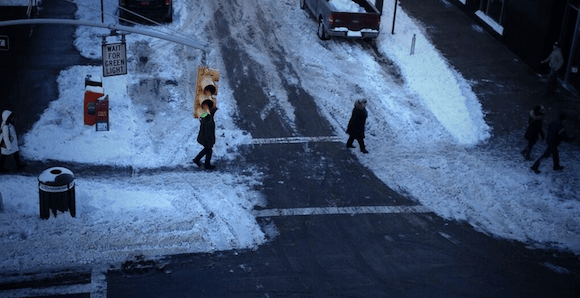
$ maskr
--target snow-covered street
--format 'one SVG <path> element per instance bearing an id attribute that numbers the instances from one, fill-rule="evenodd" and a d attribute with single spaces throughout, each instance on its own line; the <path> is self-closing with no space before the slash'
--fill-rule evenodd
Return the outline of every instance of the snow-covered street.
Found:
<path id="1" fill-rule="evenodd" d="M 479 231 L 495 236 L 524 242 L 535 248 L 555 248 L 580 253 L 580 201 L 577 193 L 580 182 L 580 156 L 578 148 L 565 144 L 561 146 L 561 159 L 565 162 L 566 172 L 544 171 L 540 176 L 531 172 L 518 153 L 524 146 L 523 134 L 510 136 L 508 140 L 491 140 L 494 129 L 484 122 L 485 113 L 470 85 L 439 53 L 424 34 L 424 30 L 400 9 L 397 13 L 397 35 L 390 34 L 390 20 L 385 19 L 374 51 L 358 42 L 340 40 L 320 41 L 316 35 L 316 23 L 292 0 L 271 1 L 239 0 L 229 6 L 213 1 L 184 0 L 174 2 L 174 22 L 157 30 L 217 45 L 219 41 L 211 38 L 213 15 L 219 10 L 231 22 L 231 37 L 247 47 L 242 49 L 263 71 L 263 89 L 277 108 L 263 111 L 281 113 L 285 121 L 293 123 L 296 106 L 291 105 L 283 82 L 299 85 L 313 97 L 320 112 L 332 125 L 337 138 L 347 140 L 345 130 L 355 98 L 368 98 L 367 143 L 370 154 L 355 153 L 359 160 L 391 188 L 412 198 L 441 217 L 467 222 Z M 138 255 L 154 257 L 172 254 L 208 252 L 245 248 L 255 249 L 277 235 L 275 225 L 265 229 L 259 226 L 252 211 L 256 205 L 267 209 L 268 203 L 260 191 L 262 173 L 251 165 L 242 173 L 221 171 L 218 166 L 233 161 L 242 154 L 240 149 L 256 141 L 252 134 L 237 127 L 235 120 L 238 107 L 231 86 L 237 83 L 226 77 L 221 77 L 216 118 L 218 141 L 213 149 L 218 171 L 200 171 L 190 161 L 201 148 L 197 142 L 198 120 L 193 118 L 193 85 L 198 64 L 224 70 L 222 55 L 216 46 L 204 52 L 162 40 L 132 34 L 127 36 L 128 75 L 103 78 L 103 86 L 110 99 L 110 131 L 96 132 L 94 127 L 83 125 L 82 95 L 85 75 L 101 75 L 101 67 L 79 65 L 61 71 L 58 80 L 60 96 L 56 98 L 30 131 L 21 136 L 23 157 L 29 160 L 54 160 L 79 164 L 131 167 L 131 173 L 101 177 L 76 172 L 76 218 L 64 213 L 43 221 L 38 216 L 38 177 L 7 174 L 0 176 L 4 210 L 0 215 L 0 267 L 4 271 L 95 263 L 119 263 Z M 101 35 L 109 33 L 106 29 L 78 27 L 75 45 L 84 57 L 100 59 Z M 77 19 L 100 21 L 100 4 L 75 0 L 78 6 Z M 106 22 L 115 22 L 116 1 L 105 1 Z M 270 24 L 271 34 L 258 35 L 254 28 L 258 19 Z M 545 147 L 543 142 L 534 147 L 534 156 L 538 156 Z M 280 71 L 279 56 L 290 66 Z M 413 56 L 409 54 L 413 35 L 416 40 Z M 393 14 L 386 5 L 383 18 Z M 378 54 L 394 64 L 389 66 Z M 493 144 L 512 144 L 500 147 Z"/>

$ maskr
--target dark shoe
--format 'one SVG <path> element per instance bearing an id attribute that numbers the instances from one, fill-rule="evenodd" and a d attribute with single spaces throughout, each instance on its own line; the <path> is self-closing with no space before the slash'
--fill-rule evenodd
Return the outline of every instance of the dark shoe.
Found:
<path id="1" fill-rule="evenodd" d="M 521 153 L 523 156 L 525 160 L 531 160 L 530 151 L 526 149 L 522 150 Z"/>
<path id="2" fill-rule="evenodd" d="M 532 166 L 531 169 L 533 171 L 537 174 L 538 174 L 542 172 L 536 167 Z"/>
<path id="3" fill-rule="evenodd" d="M 201 164 L 199 160 L 193 159 L 193 162 L 199 167 L 201 167 Z"/>
<path id="4" fill-rule="evenodd" d="M 365 154 L 370 153 L 365 149 L 361 149 L 361 152 Z"/>
<path id="5" fill-rule="evenodd" d="M 205 164 L 205 169 L 207 170 L 211 170 L 215 169 L 215 166 L 210 164 L 206 165 Z"/>
<path id="6" fill-rule="evenodd" d="M 355 146 L 347 144 L 346 147 L 349 148 L 355 148 Z"/>
<path id="7" fill-rule="evenodd" d="M 553 168 L 555 171 L 559 171 L 564 169 L 564 167 L 559 165 L 560 166 L 554 166 L 554 168 Z"/>

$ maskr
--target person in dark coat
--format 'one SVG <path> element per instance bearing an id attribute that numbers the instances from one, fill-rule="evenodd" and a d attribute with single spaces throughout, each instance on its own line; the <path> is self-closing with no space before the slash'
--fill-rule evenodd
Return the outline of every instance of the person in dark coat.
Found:
<path id="1" fill-rule="evenodd" d="M 568 136 L 564 126 L 564 122 L 567 118 L 567 114 L 565 112 L 561 112 L 559 116 L 557 121 L 553 121 L 548 128 L 548 134 L 546 139 L 547 143 L 547 148 L 543 154 L 534 163 L 531 168 L 535 173 L 540 173 L 539 167 L 542 159 L 549 157 L 551 155 L 553 159 L 553 169 L 557 171 L 564 169 L 564 167 L 560 165 L 559 160 L 559 154 L 558 147 L 562 141 L 570 142 L 576 139 Z"/>
<path id="2" fill-rule="evenodd" d="M 530 160 L 531 158 L 530 154 L 533 147 L 536 143 L 540 135 L 543 141 L 546 138 L 543 130 L 544 112 L 544 107 L 540 105 L 535 107 L 530 113 L 528 121 L 528 126 L 524 136 L 528 141 L 527 147 L 523 149 L 522 154 L 526 160 Z"/>
<path id="3" fill-rule="evenodd" d="M 346 132 L 349 134 L 349 138 L 346 144 L 347 148 L 354 148 L 353 144 L 354 140 L 357 140 L 359 144 L 361 152 L 368 153 L 368 152 L 364 143 L 365 133 L 365 127 L 366 121 L 368 114 L 366 109 L 367 99 L 359 99 L 355 101 L 355 105 L 352 112 L 352 115 L 349 121 Z"/>
<path id="4" fill-rule="evenodd" d="M 204 147 L 199 153 L 193 160 L 193 161 L 197 166 L 201 167 L 201 158 L 205 156 L 205 161 L 204 165 L 205 169 L 211 170 L 215 168 L 215 166 L 211 165 L 211 161 L 213 149 L 212 149 L 215 142 L 215 128 L 214 115 L 217 110 L 218 109 L 213 107 L 213 101 L 207 100 L 202 103 L 202 108 L 210 111 L 204 113 L 200 115 L 200 128 L 197 140 L 199 144 L 200 144 Z"/>

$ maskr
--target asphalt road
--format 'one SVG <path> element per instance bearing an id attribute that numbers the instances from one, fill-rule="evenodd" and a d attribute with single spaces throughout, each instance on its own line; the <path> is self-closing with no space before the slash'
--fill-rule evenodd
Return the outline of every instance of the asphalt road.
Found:
<path id="1" fill-rule="evenodd" d="M 280 234 L 256 251 L 235 251 L 170 257 L 162 264 L 151 264 L 146 271 L 142 266 L 129 266 L 122 270 L 112 271 L 107 275 L 108 297 L 412 297 L 571 297 L 579 279 L 572 274 L 557 274 L 550 266 L 579 264 L 574 256 L 539 250 L 530 250 L 520 243 L 497 239 L 478 232 L 464 223 L 447 221 L 430 212 L 422 212 L 415 201 L 390 189 L 367 169 L 358 163 L 355 155 L 345 148 L 344 142 L 305 142 L 298 144 L 266 144 L 247 147 L 240 159 L 228 166 L 227 170 L 243 169 L 247 165 L 256 166 L 265 174 L 263 192 L 271 209 L 305 208 L 305 215 L 266 216 L 258 218 L 265 229 L 274 223 Z M 224 75 L 239 84 L 232 86 L 240 111 L 239 126 L 258 138 L 278 138 L 294 136 L 315 138 L 332 134 L 331 125 L 319 114 L 311 96 L 297 84 L 285 84 L 291 104 L 296 107 L 296 121 L 291 124 L 284 116 L 284 111 L 275 111 L 262 118 L 259 113 L 269 102 L 269 96 L 262 91 L 260 79 L 264 72 L 249 57 L 227 29 L 236 21 L 224 10 L 216 12 L 214 32 L 220 45 L 226 69 Z M 357 210 L 366 206 L 388 206 L 390 211 L 374 214 L 358 214 Z M 293 73 L 292 65 L 286 64 L 283 55 L 273 50 L 268 55 L 272 57 L 279 55 L 277 66 Z M 328 207 L 351 208 L 352 214 L 341 214 Z M 258 21 L 255 28 L 267 27 Z"/>
<path id="2" fill-rule="evenodd" d="M 13 110 L 16 119 L 15 125 L 17 132 L 22 133 L 30 129 L 37 120 L 53 98 L 58 98 L 58 90 L 56 79 L 61 70 L 73 65 L 100 65 L 101 61 L 94 61 L 81 57 L 72 43 L 75 27 L 68 25 L 51 25 L 49 26 L 23 26 L 24 28 L 5 27 L 0 30 L 18 30 L 24 34 L 29 34 L 30 38 L 21 37 L 15 45 L 14 51 L 16 54 L 9 58 L 17 61 L 17 66 L 9 72 L 3 74 L 1 82 L 4 86 L 0 89 L 7 92 L 0 98 L 0 108 Z M 64 1 L 45 1 L 42 11 L 38 18 L 74 19 L 75 4 Z M 7 19 L 22 18 L 22 16 L 3 16 Z M 26 46 L 18 48 L 17 44 Z"/>
<path id="3" fill-rule="evenodd" d="M 495 238 L 481 233 L 464 223 L 445 220 L 417 206 L 417 202 L 390 189 L 357 161 L 357 157 L 340 142 L 315 141 L 295 144 L 268 144 L 247 146 L 239 160 L 225 166 L 225 171 L 238 171 L 251 164 L 264 172 L 263 191 L 270 209 L 304 208 L 305 213 L 300 215 L 272 215 L 256 210 L 260 224 L 266 229 L 273 224 L 280 233 L 273 240 L 256 250 L 230 251 L 213 253 L 170 256 L 159 262 L 146 261 L 126 263 L 122 268 L 109 271 L 106 276 L 107 297 L 574 297 L 574 289 L 578 287 L 578 270 L 568 274 L 557 273 L 554 267 L 580 268 L 579 260 L 574 256 L 551 251 L 528 249 L 524 244 Z M 286 85 L 292 103 L 300 108 L 292 125 L 279 113 L 275 112 L 263 119 L 256 113 L 268 102 L 257 78 L 260 70 L 247 59 L 234 39 L 230 39 L 226 17 L 218 15 L 215 30 L 220 39 L 226 67 L 224 75 L 240 83 L 232 87 L 240 110 L 239 125 L 257 137 L 271 138 L 292 136 L 315 137 L 331 135 L 333 130 L 324 118 L 318 114 L 314 102 L 307 93 L 294 83 Z M 72 28 L 45 27 L 35 29 L 26 60 L 19 70 L 10 95 L 15 110 L 29 113 L 21 117 L 22 131 L 31 126 L 49 102 L 41 94 L 55 94 L 57 72 L 69 65 L 96 63 L 79 57 L 72 47 Z M 62 11 L 46 0 L 44 14 L 51 17 L 68 15 L 71 11 Z M 357 212 L 366 206 L 383 206 L 373 214 Z M 32 281 L 35 287 L 49 286 L 45 281 Z M 248 68 L 243 76 L 234 70 Z"/>

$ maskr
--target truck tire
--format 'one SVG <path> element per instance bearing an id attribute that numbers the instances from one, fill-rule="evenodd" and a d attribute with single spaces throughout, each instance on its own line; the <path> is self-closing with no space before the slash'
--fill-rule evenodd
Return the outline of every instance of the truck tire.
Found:
<path id="1" fill-rule="evenodd" d="M 173 12 L 172 3 L 174 2 L 170 2 L 170 5 L 168 11 L 168 15 L 163 19 L 163 23 L 172 23 L 173 21 Z"/>
<path id="2" fill-rule="evenodd" d="M 325 29 L 324 23 L 322 18 L 321 20 L 320 18 L 319 22 L 318 31 L 317 29 L 317 34 L 319 38 L 319 39 L 324 40 L 328 40 L 330 37 L 327 33 Z"/>
<path id="3" fill-rule="evenodd" d="M 300 0 L 300 8 L 304 10 L 306 8 L 305 4 L 305 0 Z"/>

